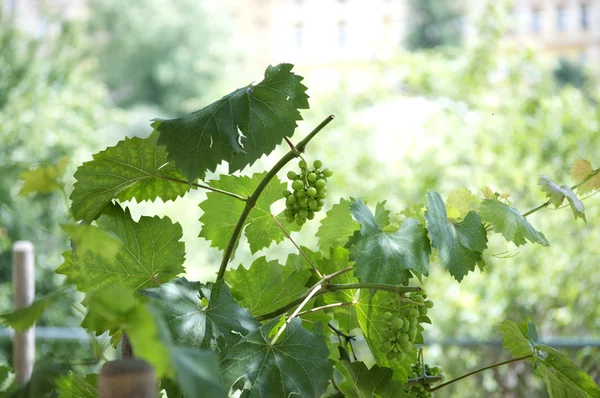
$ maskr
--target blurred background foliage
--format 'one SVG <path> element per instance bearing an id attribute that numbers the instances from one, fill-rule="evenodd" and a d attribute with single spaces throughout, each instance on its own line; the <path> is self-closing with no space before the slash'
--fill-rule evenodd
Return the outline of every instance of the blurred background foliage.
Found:
<path id="1" fill-rule="evenodd" d="M 350 75 L 340 68 L 338 84 L 331 90 L 311 89 L 311 110 L 304 113 L 297 135 L 304 135 L 327 114 L 334 113 L 337 120 L 308 147 L 308 159 L 319 158 L 336 173 L 330 182 L 329 207 L 341 197 L 359 197 L 373 206 L 384 199 L 399 223 L 401 210 L 415 203 L 423 203 L 427 190 L 436 190 L 446 197 L 454 190 L 465 186 L 478 196 L 483 185 L 511 194 L 509 199 L 522 213 L 546 201 L 536 182 L 540 173 L 572 186 L 568 171 L 577 158 L 588 159 L 598 168 L 599 126 L 598 83 L 593 73 L 569 61 L 552 62 L 532 47 L 518 50 L 504 46 L 500 39 L 507 25 L 506 10 L 492 1 L 477 27 L 477 40 L 462 44 L 454 29 L 457 16 L 446 1 L 413 1 L 422 16 L 411 28 L 407 47 L 415 51 L 399 50 L 392 60 L 361 65 L 369 86 L 358 91 Z M 244 53 L 226 46 L 236 39 L 216 22 L 225 15 L 202 1 L 173 2 L 154 0 L 123 7 L 121 1 L 91 1 L 93 19 L 85 26 L 62 23 L 58 36 L 35 40 L 3 23 L 0 27 L 0 295 L 10 297 L 10 249 L 12 242 L 23 238 L 36 243 L 37 291 L 40 295 L 55 289 L 63 281 L 52 272 L 60 263 L 60 253 L 69 248 L 58 227 L 67 220 L 65 197 L 73 180 L 65 177 L 67 192 L 19 197 L 18 174 L 38 164 L 55 163 L 65 155 L 69 158 L 68 176 L 92 154 L 128 135 L 149 135 L 148 119 L 196 110 L 247 82 L 232 72 Z M 494 235 L 490 240 L 485 272 L 472 273 L 459 285 L 435 263 L 426 287 L 436 306 L 429 312 L 435 324 L 427 329 L 426 340 L 441 343 L 459 339 L 469 345 L 431 344 L 426 351 L 428 362 L 442 364 L 449 379 L 509 356 L 500 346 L 480 344 L 497 339 L 496 324 L 505 318 L 521 321 L 530 316 L 539 326 L 541 336 L 600 339 L 599 240 L 600 205 L 596 196 L 585 201 L 588 224 L 574 220 L 570 210 L 545 209 L 531 216 L 529 221 L 546 235 L 552 246 L 515 246 Z M 184 226 L 187 255 L 186 266 L 191 279 L 213 280 L 222 254 L 198 238 L 200 209 L 196 205 L 205 197 L 203 192 L 194 192 L 174 203 L 130 203 L 134 214 L 168 215 Z M 547 396 L 527 365 L 500 368 L 466 380 L 436 394 L 441 397 L 492 397 Z M 45 314 L 39 325 L 77 326 L 82 318 L 77 309 L 63 301 Z M 42 343 L 38 353 L 69 353 L 73 357 L 86 358 L 103 352 L 86 343 Z M 595 380 L 600 380 L 600 352 L 597 347 L 568 351 Z M 302 245 L 315 248 L 316 221 L 294 236 Z M 282 258 L 296 249 L 287 241 L 255 255 Z M 270 166 L 284 147 L 244 172 L 258 171 Z M 242 242 L 234 264 L 250 264 L 250 254 Z M 10 344 L 3 340 L 4 361 L 10 361 Z M 10 301 L 2 301 L 0 311 L 10 310 Z"/>

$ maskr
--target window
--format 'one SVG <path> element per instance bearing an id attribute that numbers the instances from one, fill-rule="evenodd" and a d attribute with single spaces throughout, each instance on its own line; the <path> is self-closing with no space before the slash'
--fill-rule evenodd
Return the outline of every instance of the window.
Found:
<path id="1" fill-rule="evenodd" d="M 297 49 L 301 49 L 303 45 L 304 26 L 300 23 L 297 23 L 294 28 L 295 44 Z"/>
<path id="2" fill-rule="evenodd" d="M 561 32 L 565 31 L 566 23 L 566 11 L 564 7 L 563 6 L 559 6 L 556 10 L 556 31 Z"/>
<path id="3" fill-rule="evenodd" d="M 534 9 L 532 10 L 531 19 L 531 31 L 535 33 L 536 33 L 540 32 L 541 28 L 541 11 L 538 9 Z"/>
<path id="4" fill-rule="evenodd" d="M 580 25 L 583 31 L 584 30 L 588 30 L 589 26 L 589 6 L 586 4 L 582 4 L 580 10 Z"/>
<path id="5" fill-rule="evenodd" d="M 346 31 L 347 26 L 345 22 L 343 21 L 339 21 L 337 25 L 337 36 L 338 46 L 343 47 L 345 46 L 346 42 L 346 36 L 347 32 Z"/>

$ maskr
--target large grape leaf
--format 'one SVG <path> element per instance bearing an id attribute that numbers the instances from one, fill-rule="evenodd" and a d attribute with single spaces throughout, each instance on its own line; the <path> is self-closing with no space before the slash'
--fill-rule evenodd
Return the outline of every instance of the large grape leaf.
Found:
<path id="1" fill-rule="evenodd" d="M 21 172 L 20 177 L 24 183 L 19 192 L 19 195 L 27 195 L 33 193 L 50 193 L 62 189 L 64 185 L 61 180 L 65 172 L 66 166 L 68 161 L 67 158 L 63 158 L 55 165 L 41 165 L 32 170 Z"/>
<path id="2" fill-rule="evenodd" d="M 360 229 L 360 225 L 353 219 L 350 210 L 351 201 L 343 199 L 338 204 L 334 204 L 330 210 L 326 213 L 326 217 L 321 220 L 319 228 L 316 235 L 319 239 L 319 247 L 323 250 L 327 252 L 329 247 L 343 246 L 354 233 L 356 231 Z"/>
<path id="3" fill-rule="evenodd" d="M 80 254 L 84 254 L 90 252 L 94 252 L 99 253 L 109 261 L 114 259 L 122 247 L 122 243 L 113 235 L 104 230 L 93 225 L 80 223 L 79 225 L 69 224 L 64 224 L 60 227 L 70 238 L 72 247 Z"/>
<path id="4" fill-rule="evenodd" d="M 160 132 L 159 144 L 166 145 L 170 160 L 174 160 L 190 181 L 204 177 L 207 170 L 213 171 L 224 160 L 228 162 L 230 173 L 252 164 L 264 154 L 268 154 L 286 137 L 292 137 L 298 120 L 302 120 L 299 109 L 308 109 L 308 98 L 305 86 L 300 82 L 303 78 L 291 72 L 293 64 L 280 64 L 276 66 L 269 66 L 265 72 L 264 80 L 255 85 L 251 85 L 238 89 L 206 107 L 189 115 L 179 118 L 167 120 L 157 120 L 151 125 Z"/>
<path id="5" fill-rule="evenodd" d="M 450 218 L 454 218 L 458 221 L 462 221 L 467 215 L 471 211 L 475 212 L 479 211 L 480 201 L 469 189 L 465 188 L 459 188 L 459 189 L 452 191 L 447 198 L 446 202 L 447 212 L 451 208 L 457 211 L 457 217 L 448 217 Z"/>
<path id="6" fill-rule="evenodd" d="M 535 229 L 521 214 L 518 210 L 495 199 L 485 199 L 482 203 L 480 211 L 481 219 L 490 224 L 494 231 L 502 234 L 507 241 L 512 241 L 518 246 L 526 244 L 528 240 L 533 243 L 538 243 L 544 246 L 549 246 L 548 242 L 543 234 Z"/>
<path id="7" fill-rule="evenodd" d="M 227 271 L 226 280 L 234 297 L 255 316 L 262 315 L 281 307 L 299 296 L 306 290 L 305 286 L 311 275 L 310 269 L 297 269 L 295 265 L 290 263 L 282 267 L 276 260 L 267 262 L 264 256 L 255 260 L 248 270 L 241 265 L 237 269 Z"/>
<path id="8" fill-rule="evenodd" d="M 460 282 L 469 271 L 474 271 L 475 265 L 482 260 L 482 252 L 487 246 L 487 238 L 485 229 L 482 224 L 479 215 L 473 212 L 469 212 L 462 222 L 453 223 L 448 220 L 444 203 L 439 193 L 430 191 L 427 195 L 427 209 L 425 215 L 433 247 L 437 249 L 442 262 L 451 275 Z"/>
<path id="9" fill-rule="evenodd" d="M 584 372 L 564 354 L 550 347 L 543 345 L 538 345 L 537 365 L 536 368 L 537 372 L 541 374 L 545 382 L 550 398 L 600 398 L 600 388 L 589 375 Z"/>
<path id="10" fill-rule="evenodd" d="M 295 318 L 289 323 L 283 336 L 275 344 L 271 344 L 269 334 L 280 319 L 275 318 L 255 331 L 246 336 L 237 344 L 230 349 L 221 363 L 221 377 L 227 386 L 231 386 L 241 378 L 250 383 L 249 391 L 244 396 L 249 398 L 262 397 L 302 397 L 306 398 L 321 397 L 327 389 L 328 381 L 332 376 L 332 362 L 328 360 L 329 350 L 322 336 L 317 337 L 301 326 L 302 322 L 299 318 Z"/>
<path id="11" fill-rule="evenodd" d="M 226 248 L 245 205 L 243 201 L 215 192 L 209 192 L 206 199 L 198 205 L 204 212 L 200 219 L 203 224 L 199 236 L 211 241 L 211 246 L 222 250 Z M 274 240 L 277 244 L 286 237 L 271 216 L 270 206 L 276 201 L 283 198 L 282 192 L 287 188 L 287 184 L 283 183 L 276 177 L 271 180 L 258 199 L 245 222 L 245 231 L 252 253 L 269 246 Z M 211 186 L 247 197 L 251 195 L 267 173 L 255 174 L 251 177 L 243 176 L 221 175 L 219 180 L 210 181 Z M 296 231 L 300 228 L 295 224 L 290 224 L 285 221 L 285 217 L 279 215 L 278 220 L 287 231 Z"/>
<path id="12" fill-rule="evenodd" d="M 361 361 L 350 362 L 346 360 L 342 360 L 335 366 L 346 380 L 338 385 L 347 398 L 370 398 L 374 397 L 389 398 L 400 398 L 405 397 L 410 398 L 412 396 L 405 393 L 402 382 L 392 379 L 394 369 L 373 365 L 370 369 Z"/>
<path id="13" fill-rule="evenodd" d="M 122 247 L 114 259 L 107 259 L 101 252 L 89 251 L 81 254 L 68 252 L 63 253 L 64 263 L 55 271 L 67 276 L 67 282 L 76 284 L 79 290 L 84 291 L 99 289 L 117 283 L 132 289 L 148 288 L 167 281 L 175 277 L 184 271 L 183 265 L 185 253 L 184 243 L 180 241 L 182 234 L 181 226 L 177 223 L 173 224 L 169 218 L 149 217 L 141 217 L 138 222 L 134 222 L 128 209 L 122 209 L 117 203 L 106 206 L 101 217 L 97 221 L 98 227 L 116 236 L 122 243 Z"/>
<path id="14" fill-rule="evenodd" d="M 360 231 L 356 233 L 348 243 L 350 247 L 350 259 L 355 262 L 355 274 L 363 282 L 402 284 L 410 277 L 410 271 L 420 277 L 429 273 L 429 262 L 430 246 L 425 229 L 415 219 L 406 219 L 397 231 L 389 233 L 381 229 L 386 226 L 385 220 L 387 216 L 382 207 L 378 205 L 379 220 L 362 201 L 357 200 L 349 206 L 354 218 L 361 226 Z"/>
<path id="15" fill-rule="evenodd" d="M 72 371 L 70 371 L 68 375 L 59 377 L 56 381 L 56 386 L 61 398 L 94 398 L 98 396 L 97 383 L 98 385 L 98 374 L 90 374 L 83 376 Z"/>
<path id="16" fill-rule="evenodd" d="M 577 196 L 569 186 L 565 185 L 560 186 L 547 176 L 539 175 L 538 183 L 542 188 L 548 198 L 549 202 L 557 208 L 561 205 L 565 197 L 567 198 L 575 218 L 582 218 L 586 223 L 585 208 L 582 201 Z"/>
<path id="17" fill-rule="evenodd" d="M 229 347 L 260 325 L 254 320 L 248 310 L 242 308 L 237 305 L 227 287 L 222 280 L 204 285 L 198 282 L 191 282 L 183 278 L 178 278 L 154 288 L 142 290 L 141 294 L 151 299 L 160 310 L 174 340 L 177 344 L 190 347 L 207 348 L 213 348 L 218 346 L 217 340 L 223 338 Z"/>
<path id="18" fill-rule="evenodd" d="M 173 200 L 189 191 L 190 185 L 181 182 L 186 177 L 175 167 L 174 162 L 168 162 L 165 148 L 157 145 L 158 133 L 154 133 L 147 138 L 126 138 L 115 146 L 93 155 L 93 160 L 85 163 L 78 168 L 74 175 L 77 180 L 74 185 L 74 189 L 70 197 L 72 201 L 71 211 L 75 220 L 83 220 L 90 222 L 97 218 L 102 212 L 103 208 L 115 198 L 122 201 L 135 198 L 138 202 L 145 201 L 152 201 L 159 197 L 164 201 Z M 178 182 L 172 181 L 172 179 L 181 180 Z"/>

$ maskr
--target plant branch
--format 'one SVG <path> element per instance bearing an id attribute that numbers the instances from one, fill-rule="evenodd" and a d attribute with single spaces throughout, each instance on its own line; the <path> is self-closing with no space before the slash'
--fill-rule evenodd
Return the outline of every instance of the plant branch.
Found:
<path id="1" fill-rule="evenodd" d="M 191 185 L 195 187 L 204 189 L 227 195 L 229 196 L 245 202 L 247 201 L 247 198 L 231 192 L 212 187 L 208 185 L 195 183 L 190 183 L 184 180 L 177 179 L 169 177 L 156 175 L 154 173 L 153 176 L 157 178 L 175 182 L 182 183 L 187 185 Z"/>
<path id="2" fill-rule="evenodd" d="M 291 237 L 274 215 L 271 213 L 270 215 L 284 234 L 293 244 L 298 250 L 303 257 L 305 258 L 312 268 L 315 273 L 320 277 L 318 278 L 323 278 L 323 276 L 319 271 L 312 261 L 310 259 L 303 251 L 299 246 Z"/>
<path id="3" fill-rule="evenodd" d="M 310 292 L 304 299 L 298 307 L 292 314 L 285 322 L 281 327 L 273 338 L 270 343 L 271 346 L 275 344 L 279 338 L 293 318 L 295 318 L 312 297 L 316 295 L 318 291 L 322 288 L 322 285 L 318 285 L 310 291 Z"/>
<path id="4" fill-rule="evenodd" d="M 322 277 L 322 281 L 320 282 L 329 281 L 338 276 L 351 271 L 355 269 L 352 267 L 347 267 L 329 274 Z"/>
<path id="5" fill-rule="evenodd" d="M 269 183 L 284 166 L 293 159 L 300 155 L 298 151 L 302 152 L 310 140 L 330 122 L 334 119 L 333 115 L 330 115 L 322 122 L 306 137 L 296 146 L 297 151 L 290 151 L 283 156 L 271 169 L 259 184 L 253 193 L 247 198 L 245 206 L 236 225 L 223 256 L 219 271 L 218 270 L 217 280 L 223 279 L 228 263 L 232 255 L 240 234 L 243 228 L 245 221 L 253 207 L 254 207 L 260 195 Z"/>
<path id="6" fill-rule="evenodd" d="M 432 388 L 426 388 L 427 391 L 432 392 L 436 391 L 455 382 L 478 373 L 497 367 L 511 363 L 522 361 L 530 358 L 534 356 L 534 354 L 530 354 L 525 356 L 524 356 L 498 363 L 485 367 L 476 370 L 439 385 Z"/>
<path id="7" fill-rule="evenodd" d="M 338 303 L 334 303 L 313 308 L 309 310 L 303 311 L 297 314 L 300 316 L 311 313 L 331 308 L 333 308 L 351 305 L 356 304 L 353 302 L 336 302 Z"/>
<path id="8" fill-rule="evenodd" d="M 333 292 L 342 290 L 361 289 L 365 288 L 368 289 L 382 290 L 402 294 L 409 292 L 416 292 L 422 289 L 419 287 L 412 287 L 392 285 L 372 283 L 335 284 L 325 284 L 321 282 L 316 285 L 315 288 L 321 286 L 323 289 L 314 295 L 314 297 Z M 261 315 L 255 318 L 259 321 L 270 319 L 285 313 L 303 302 L 308 295 L 303 295 L 278 309 L 266 314 Z"/>

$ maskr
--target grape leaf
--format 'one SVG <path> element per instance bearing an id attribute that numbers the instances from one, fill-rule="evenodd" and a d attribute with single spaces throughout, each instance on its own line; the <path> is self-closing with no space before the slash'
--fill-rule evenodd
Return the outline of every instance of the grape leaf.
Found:
<path id="1" fill-rule="evenodd" d="M 222 250 L 226 248 L 245 205 L 243 201 L 215 192 L 209 192 L 206 199 L 198 205 L 204 212 L 200 219 L 203 224 L 199 236 L 211 241 L 211 247 L 216 247 Z M 271 216 L 270 206 L 275 202 L 283 198 L 282 191 L 287 188 L 287 184 L 283 183 L 276 177 L 271 180 L 258 199 L 255 206 L 251 211 L 245 222 L 245 232 L 252 253 L 270 246 L 274 240 L 277 244 L 286 237 Z M 251 177 L 245 176 L 239 176 L 221 175 L 219 180 L 210 181 L 210 186 L 249 197 L 268 173 L 264 173 L 255 174 Z M 291 225 L 285 221 L 285 217 L 279 214 L 278 219 L 287 231 L 296 231 L 300 228 L 296 224 Z"/>
<path id="2" fill-rule="evenodd" d="M 346 360 L 342 360 L 335 366 L 346 380 L 338 385 L 347 398 L 371 398 L 376 396 L 383 398 L 393 398 L 412 397 L 404 392 L 403 384 L 400 381 L 391 379 L 394 371 L 390 368 L 373 365 L 370 369 L 361 361 L 350 362 Z"/>
<path id="3" fill-rule="evenodd" d="M 78 254 L 82 255 L 95 252 L 100 254 L 109 261 L 114 260 L 117 254 L 122 249 L 122 243 L 113 235 L 104 230 L 92 225 L 86 224 L 75 225 L 71 224 L 65 224 L 60 227 L 70 238 Z"/>
<path id="4" fill-rule="evenodd" d="M 42 315 L 46 308 L 58 301 L 64 296 L 64 290 L 58 290 L 36 299 L 30 306 L 21 308 L 9 313 L 0 314 L 0 319 L 7 325 L 19 332 L 23 332 L 33 326 Z"/>
<path id="5" fill-rule="evenodd" d="M 64 184 L 60 181 L 64 174 L 68 160 L 67 158 L 63 158 L 55 165 L 41 165 L 32 170 L 21 172 L 20 177 L 24 182 L 18 195 L 24 196 L 35 192 L 44 193 L 50 193 L 62 189 Z"/>
<path id="6" fill-rule="evenodd" d="M 505 321 L 501 322 L 499 326 L 498 331 L 503 334 L 503 346 L 511 351 L 511 354 L 516 357 L 526 356 L 533 353 L 530 341 L 527 336 L 515 322 L 506 319 Z"/>
<path id="7" fill-rule="evenodd" d="M 328 381 L 332 376 L 332 362 L 328 359 L 329 351 L 323 337 L 317 337 L 302 327 L 302 321 L 298 318 L 292 319 L 288 324 L 285 332 L 276 344 L 272 344 L 268 336 L 274 326 L 278 323 L 279 319 L 275 318 L 245 337 L 237 344 L 230 349 L 221 363 L 221 376 L 227 386 L 231 386 L 241 378 L 245 379 L 251 386 L 245 397 L 249 398 L 270 396 L 275 397 L 284 397 L 295 396 L 309 398 L 322 396 L 327 389 Z"/>
<path id="8" fill-rule="evenodd" d="M 377 218 L 362 201 L 357 200 L 350 205 L 354 219 L 361 225 L 360 231 L 355 233 L 349 242 L 350 248 L 350 259 L 355 262 L 355 275 L 363 282 L 401 284 L 410 277 L 410 270 L 420 277 L 429 273 L 429 262 L 430 246 L 425 229 L 415 219 L 405 219 L 396 232 L 389 233 L 382 231 L 387 214 L 381 205 L 375 215 L 380 214 L 379 223 Z"/>
<path id="9" fill-rule="evenodd" d="M 587 222 L 585 214 L 585 208 L 583 203 L 572 190 L 568 185 L 562 185 L 561 187 L 569 203 L 575 219 L 579 218 L 583 219 L 586 224 Z"/>
<path id="10" fill-rule="evenodd" d="M 419 203 L 417 204 L 413 204 L 413 205 L 406 208 L 398 214 L 403 216 L 406 218 L 410 218 L 415 219 L 424 225 L 425 223 L 424 218 L 424 214 L 426 209 L 425 205 Z"/>
<path id="11" fill-rule="evenodd" d="M 579 186 L 578 190 L 579 194 L 585 194 L 592 191 L 600 189 L 600 169 L 594 170 L 590 162 L 586 160 L 582 159 L 577 159 L 571 169 L 570 173 L 573 178 L 579 183 L 590 177 L 586 182 Z M 593 176 L 589 175 L 593 174 Z"/>
<path id="12" fill-rule="evenodd" d="M 0 365 L 0 393 L 9 394 L 14 391 L 18 389 L 18 383 L 17 385 L 15 374 L 12 369 L 8 366 L 4 365 Z"/>
<path id="13" fill-rule="evenodd" d="M 377 203 L 374 216 L 376 224 L 378 225 L 381 230 L 383 230 L 390 225 L 390 216 L 389 218 L 390 211 L 385 208 L 386 201 Z"/>
<path id="14" fill-rule="evenodd" d="M 264 256 L 255 260 L 248 270 L 241 265 L 237 269 L 227 271 L 226 276 L 227 283 L 230 287 L 232 295 L 239 301 L 241 305 L 249 309 L 254 316 L 265 314 L 283 306 L 296 298 L 305 291 L 305 286 L 311 275 L 310 269 L 298 269 L 292 263 L 281 266 L 276 260 L 267 262 Z"/>
<path id="15" fill-rule="evenodd" d="M 145 139 L 137 138 L 126 138 L 115 146 L 93 155 L 93 160 L 82 164 L 74 174 L 76 181 L 70 198 L 72 202 L 71 210 L 75 220 L 83 220 L 90 222 L 99 217 L 103 209 L 115 198 L 121 201 L 130 200 L 134 198 L 139 202 L 144 201 L 152 201 L 160 197 L 163 201 L 173 200 L 189 191 L 190 185 L 179 182 L 175 182 L 169 179 L 184 180 L 184 176 L 175 166 L 173 162 L 168 162 L 165 148 L 156 145 L 158 134 L 154 133 Z"/>
<path id="16" fill-rule="evenodd" d="M 444 203 L 439 193 L 430 191 L 427 195 L 427 209 L 425 215 L 433 247 L 438 249 L 438 253 L 445 267 L 456 280 L 460 282 L 469 271 L 474 271 L 476 264 L 482 260 L 482 253 L 487 246 L 487 238 L 485 229 L 482 224 L 479 215 L 470 211 L 461 223 L 453 223 L 448 220 Z"/>
<path id="17" fill-rule="evenodd" d="M 565 197 L 565 193 L 561 187 L 550 178 L 541 174 L 538 179 L 538 185 L 540 185 L 543 192 L 545 192 L 548 198 L 550 203 L 554 205 L 556 209 L 561 205 Z"/>
<path id="18" fill-rule="evenodd" d="M 543 345 L 538 345 L 538 354 L 536 357 L 538 360 L 536 368 L 537 372 L 541 374 L 545 382 L 550 398 L 600 398 L 600 388 L 589 375 L 584 372 L 564 354 L 550 347 Z"/>
<path id="19" fill-rule="evenodd" d="M 190 347 L 205 348 L 217 347 L 217 340 L 221 338 L 230 346 L 236 343 L 239 339 L 258 327 L 259 325 L 245 308 L 240 308 L 234 300 L 229 290 L 222 280 L 204 285 L 198 282 L 191 282 L 183 278 L 178 278 L 154 288 L 142 290 L 141 294 L 151 299 L 154 304 L 159 308 L 174 340 L 177 344 Z M 207 301 L 208 305 L 202 302 Z"/>
<path id="20" fill-rule="evenodd" d="M 350 236 L 356 231 L 360 229 L 360 225 L 353 219 L 350 210 L 350 200 L 341 199 L 339 204 L 334 204 L 330 210 L 326 212 L 326 217 L 321 220 L 319 228 L 316 235 L 319 240 L 319 247 L 323 250 L 327 252 L 329 247 L 344 246 Z"/>
<path id="21" fill-rule="evenodd" d="M 94 398 L 98 396 L 97 383 L 98 385 L 98 374 L 90 374 L 83 376 L 72 371 L 70 371 L 68 375 L 59 377 L 56 381 L 56 386 L 61 398 Z"/>
<path id="22" fill-rule="evenodd" d="M 480 200 L 467 188 L 459 188 L 459 189 L 452 191 L 449 195 L 446 201 L 446 206 L 455 208 L 458 212 L 458 217 L 453 217 L 460 221 L 462 221 L 466 217 L 469 212 L 478 212 L 480 204 Z"/>
<path id="23" fill-rule="evenodd" d="M 305 92 L 307 88 L 300 82 L 303 78 L 291 72 L 293 64 L 280 64 L 276 66 L 269 66 L 265 72 L 264 80 L 255 85 L 251 85 L 238 89 L 206 107 L 189 115 L 179 118 L 167 120 L 157 120 L 151 125 L 160 132 L 159 145 L 166 145 L 170 160 L 174 160 L 190 182 L 198 178 L 203 179 L 207 170 L 215 171 L 216 166 L 224 160 L 229 162 L 229 173 L 240 170 L 253 163 L 263 155 L 268 154 L 286 137 L 292 137 L 298 121 L 302 119 L 298 109 L 308 109 L 308 97 Z"/>
<path id="24" fill-rule="evenodd" d="M 394 378 L 403 382 L 408 380 L 412 371 L 411 364 L 416 363 L 417 351 L 414 349 L 406 353 L 405 359 L 401 362 L 395 360 L 391 361 L 386 356 L 387 351 L 381 350 L 382 344 L 388 339 L 383 337 L 385 330 L 389 328 L 388 321 L 385 321 L 383 315 L 386 312 L 397 312 L 397 302 L 391 307 L 385 302 L 391 300 L 393 303 L 397 296 L 392 293 L 377 290 L 373 296 L 367 289 L 362 289 L 359 294 L 359 298 L 356 304 L 351 308 L 355 309 L 358 322 L 363 335 L 377 364 L 381 366 L 386 366 L 394 369 Z M 418 325 L 419 331 L 422 326 Z M 419 338 L 420 333 L 416 336 Z"/>
<path id="25" fill-rule="evenodd" d="M 180 241 L 182 234 L 181 226 L 177 223 L 173 224 L 169 218 L 149 217 L 141 217 L 138 222 L 134 222 L 128 209 L 123 210 L 119 205 L 112 204 L 105 207 L 103 214 L 97 221 L 98 227 L 116 236 L 122 242 L 122 247 L 114 260 L 106 259 L 101 253 L 96 251 L 83 254 L 67 252 L 63 253 L 64 262 L 55 272 L 66 275 L 68 283 L 75 283 L 80 291 L 88 291 L 94 289 L 101 289 L 116 283 L 121 284 L 132 289 L 140 289 L 154 286 L 160 283 L 168 281 L 184 271 L 183 266 L 185 252 L 184 243 Z"/>
<path id="26" fill-rule="evenodd" d="M 494 231 L 502 234 L 507 241 L 512 241 L 518 246 L 526 244 L 526 239 L 533 243 L 538 243 L 544 246 L 550 246 L 543 233 L 539 232 L 522 216 L 518 210 L 494 199 L 485 199 L 482 203 L 480 214 L 482 219 L 490 224 Z"/>

